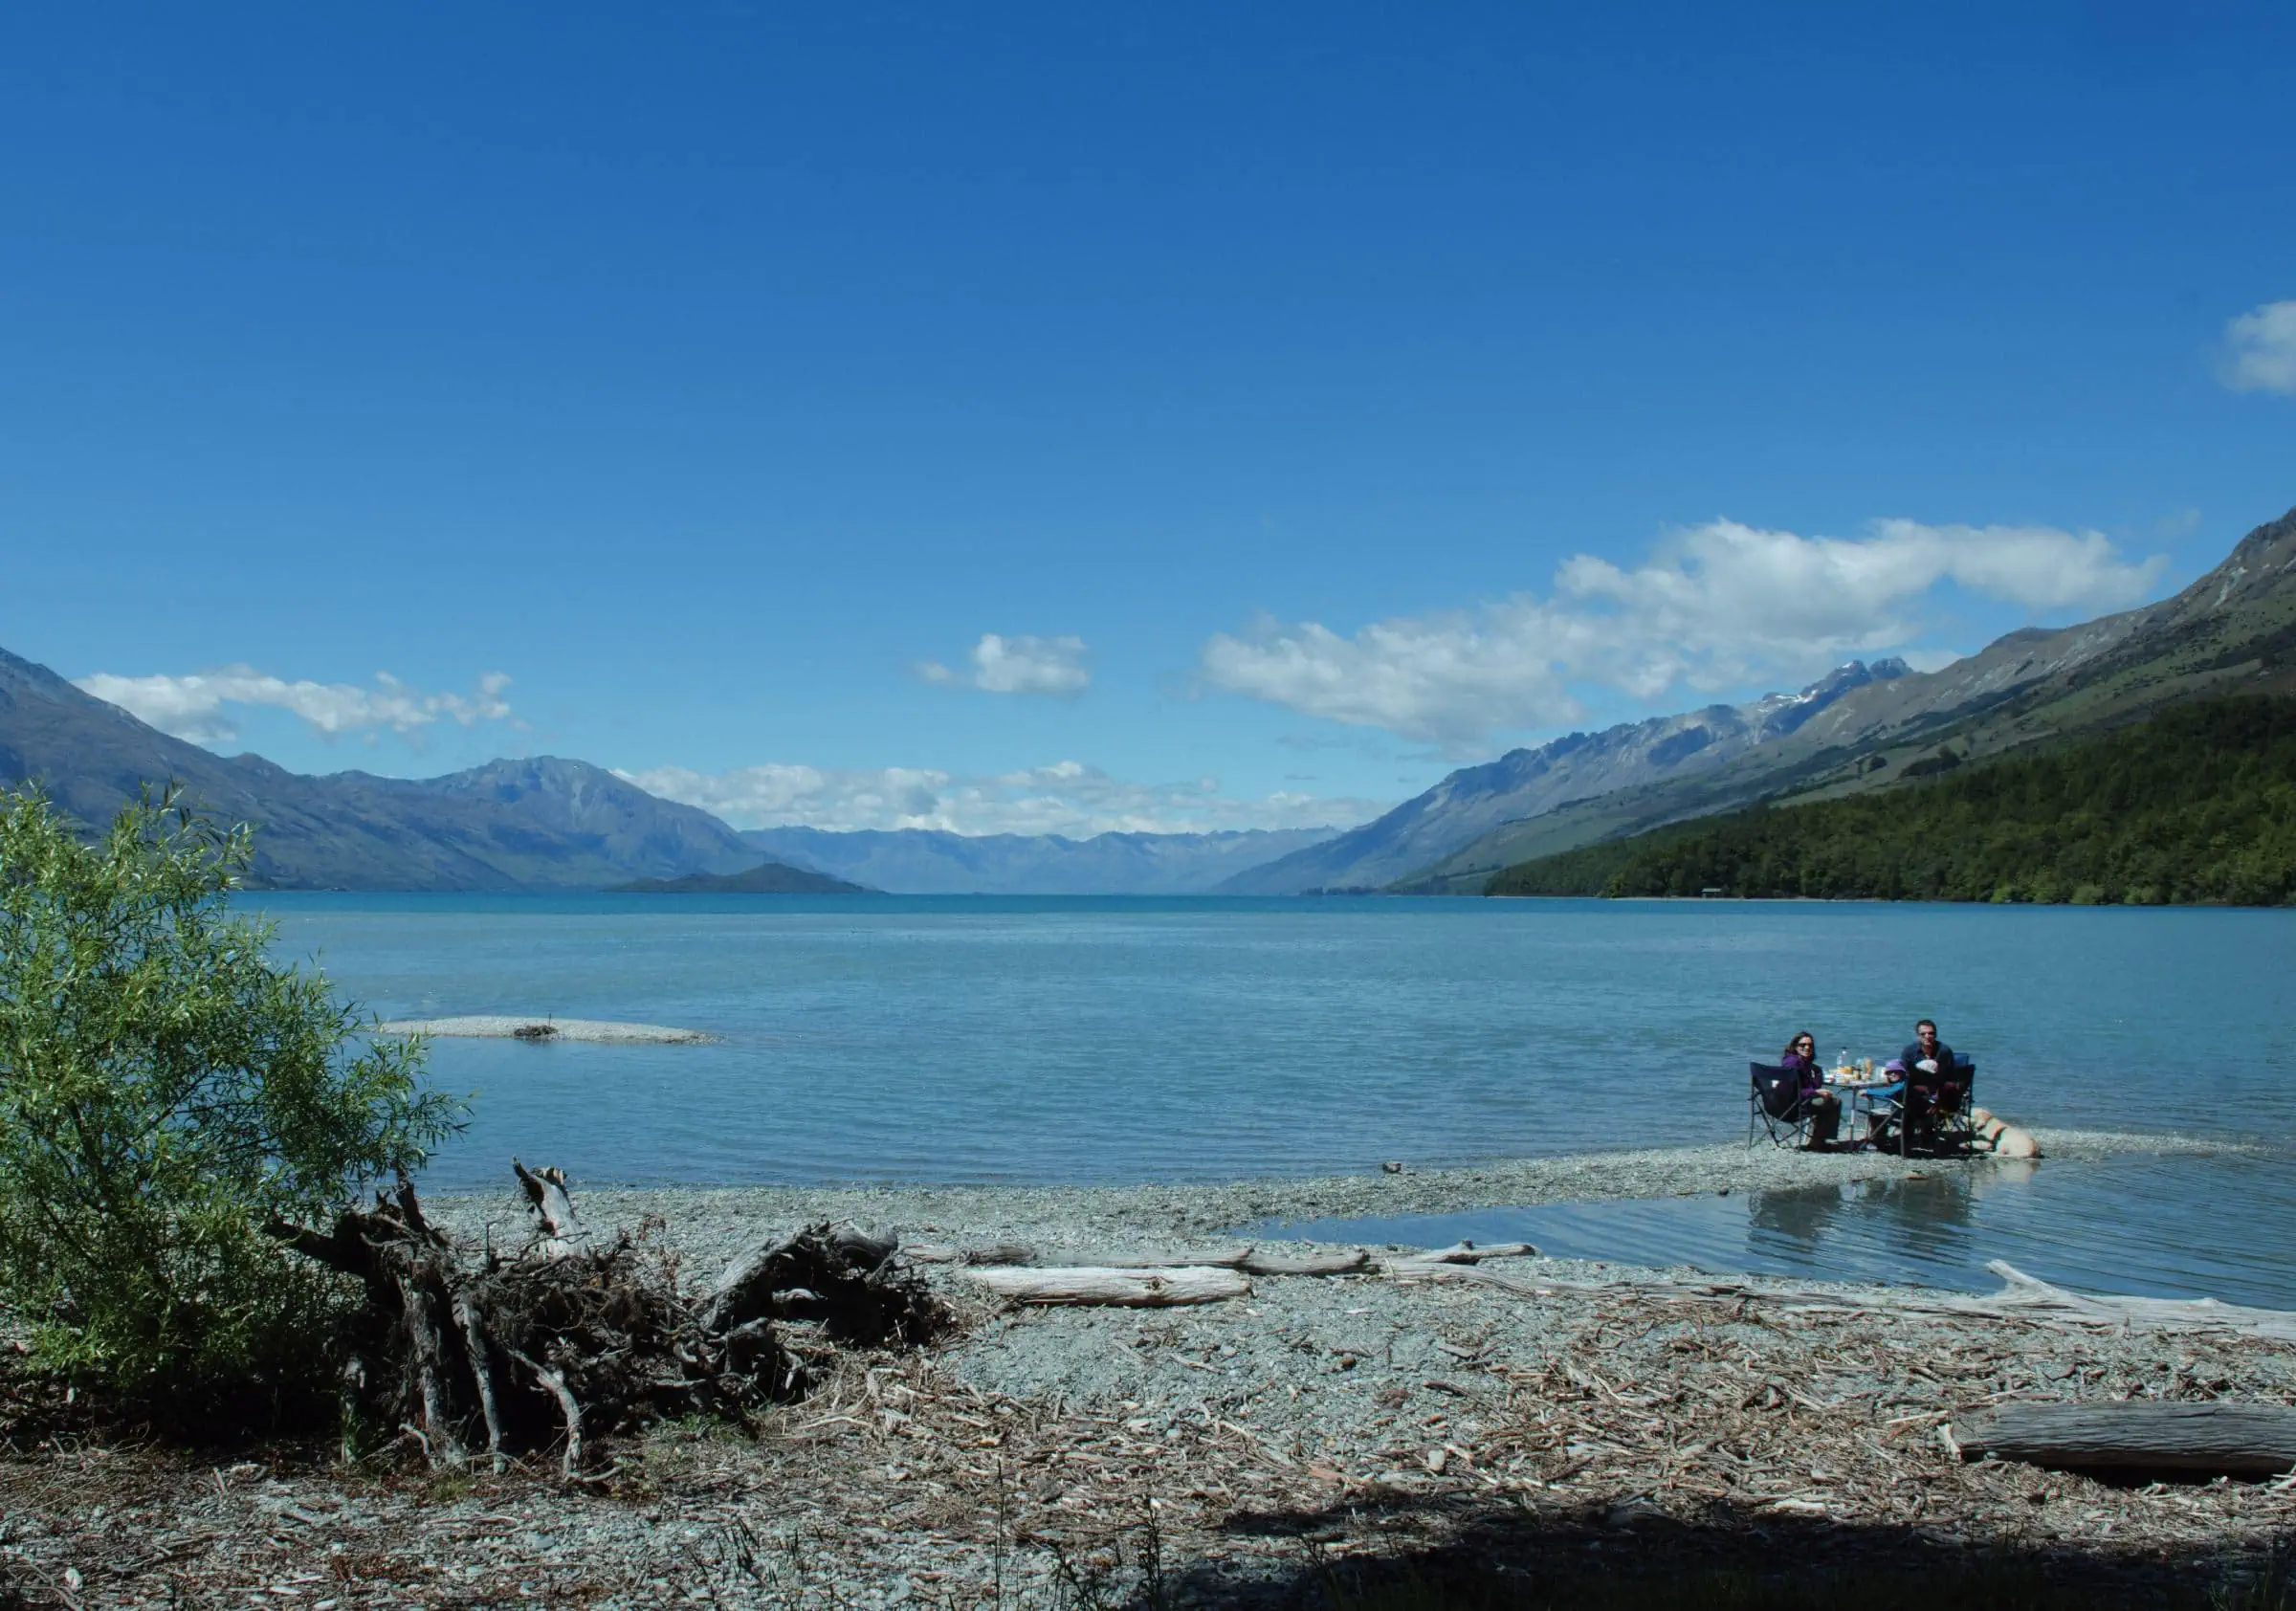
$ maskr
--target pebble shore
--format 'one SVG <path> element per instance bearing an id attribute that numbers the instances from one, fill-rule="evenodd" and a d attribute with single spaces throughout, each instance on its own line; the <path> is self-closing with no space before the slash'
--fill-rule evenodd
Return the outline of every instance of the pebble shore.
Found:
<path id="1" fill-rule="evenodd" d="M 2031 1558 L 2077 1549 L 2089 1568 L 2139 1574 L 2216 1573 L 2296 1524 L 2289 1484 L 2121 1489 L 2012 1464 L 1960 1462 L 1950 1428 L 2006 1398 L 2235 1398 L 2296 1403 L 2296 1349 L 2248 1336 L 1942 1318 L 1893 1310 L 1888 1289 L 1834 1287 L 1824 1307 L 1796 1306 L 1783 1285 L 1533 1257 L 1506 1261 L 1513 1290 L 1366 1275 L 1254 1277 L 1248 1297 L 1182 1310 L 1010 1309 L 986 1297 L 956 1265 L 925 1267 L 962 1320 L 952 1339 L 920 1355 L 849 1357 L 813 1393 L 751 1430 L 676 1423 L 617 1440 L 600 1479 L 569 1490 L 543 1465 L 506 1475 L 428 1476 L 384 1461 L 344 1467 L 320 1449 L 221 1466 L 83 1440 L 19 1446 L 0 1468 L 0 1583 L 34 1603 L 395 1605 L 1078 1606 L 1124 1602 L 1292 1605 L 1332 1573 L 1452 1554 L 1553 1562 L 1767 1559 L 1789 1534 L 1800 1557 L 1856 1562 Z M 1499 1162 L 1465 1169 L 1203 1185 L 1032 1188 L 895 1185 L 573 1192 L 593 1231 L 644 1226 L 701 1279 L 765 1235 L 828 1218 L 960 1247 L 1023 1242 L 1047 1262 L 1234 1247 L 1231 1229 L 1250 1223 L 1831 1183 L 1993 1165 L 1722 1146 Z M 523 1240 L 524 1208 L 508 1194 L 435 1201 L 434 1221 L 500 1247 Z M 2051 1159 L 2210 1150 L 2176 1138 L 2042 1132 Z"/>

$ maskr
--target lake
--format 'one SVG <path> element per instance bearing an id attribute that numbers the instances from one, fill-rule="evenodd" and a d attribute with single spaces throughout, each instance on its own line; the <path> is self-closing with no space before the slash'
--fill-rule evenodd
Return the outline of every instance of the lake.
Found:
<path id="1" fill-rule="evenodd" d="M 2296 912 L 1785 903 L 1314 899 L 264 894 L 283 957 L 317 958 L 340 987 L 386 1018 L 497 1012 L 646 1021 L 710 1030 L 718 1044 L 648 1048 L 437 1040 L 430 1056 L 436 1082 L 477 1097 L 470 1128 L 436 1159 L 426 1183 L 440 1191 L 498 1184 L 510 1154 L 559 1162 L 588 1182 L 1100 1181 L 1322 1173 L 1743 1137 L 1745 1065 L 1807 1027 L 1826 1054 L 1892 1056 L 1924 1014 L 1979 1066 L 1978 1100 L 2026 1125 L 2178 1131 L 2259 1145 L 2263 1156 L 2049 1168 L 1977 1195 L 1808 1203 L 1642 1204 L 1532 1210 L 1611 1255 L 1832 1274 L 1864 1235 L 1866 1272 L 1986 1286 L 1976 1267 L 2013 1242 L 2034 1273 L 2143 1290 L 2295 1305 L 2296 1192 L 2285 1151 L 2296 1132 Z M 1796 1239 L 1776 1229 L 1798 1215 L 1871 1228 L 1886 1219 L 1961 1227 L 1970 1256 L 1919 1257 L 1849 1228 Z"/>

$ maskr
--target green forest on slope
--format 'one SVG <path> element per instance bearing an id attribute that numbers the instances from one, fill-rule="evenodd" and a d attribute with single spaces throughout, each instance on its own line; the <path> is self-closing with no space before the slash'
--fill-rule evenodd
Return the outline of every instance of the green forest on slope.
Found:
<path id="1" fill-rule="evenodd" d="M 1733 896 L 2154 904 L 2208 903 L 2275 905 L 2296 903 L 2296 697 L 2240 697 L 2193 703 L 2096 739 L 1948 771 L 1932 780 L 1851 798 L 1789 806 L 1763 806 L 1518 864 L 1493 875 L 1485 892 L 1496 895 L 1694 896 L 1712 889 Z"/>

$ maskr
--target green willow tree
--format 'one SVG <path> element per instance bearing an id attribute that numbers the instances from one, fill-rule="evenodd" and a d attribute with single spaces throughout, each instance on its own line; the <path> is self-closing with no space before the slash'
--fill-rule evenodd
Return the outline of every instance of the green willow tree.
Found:
<path id="1" fill-rule="evenodd" d="M 276 965 L 267 954 L 272 926 L 232 913 L 229 896 L 251 859 L 249 829 L 222 830 L 166 796 L 128 805 L 99 840 L 84 842 L 34 788 L 0 796 L 0 1296 L 33 1330 L 41 1360 L 78 1380 L 166 1414 L 199 1420 L 263 1414 L 320 1386 L 341 1291 L 263 1232 L 272 1217 L 323 1224 L 374 1178 L 417 1165 L 456 1124 L 456 1104 L 421 1088 L 421 1045 L 363 1038 L 361 1019 L 316 972 Z"/>

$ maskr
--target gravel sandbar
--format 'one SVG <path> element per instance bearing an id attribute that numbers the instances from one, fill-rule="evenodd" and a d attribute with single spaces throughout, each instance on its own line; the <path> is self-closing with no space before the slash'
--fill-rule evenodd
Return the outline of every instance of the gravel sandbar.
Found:
<path id="1" fill-rule="evenodd" d="M 430 1019 L 384 1022 L 377 1026 L 381 1033 L 451 1037 L 557 1040 L 603 1044 L 688 1044 L 708 1042 L 718 1038 L 699 1030 L 638 1023 L 532 1016 L 473 1015 Z M 520 1034 L 520 1030 L 547 1029 L 549 1033 Z"/>
<path id="2" fill-rule="evenodd" d="M 1184 1248 L 1223 1239 L 1237 1227 L 1263 1222 L 1358 1218 L 1828 1185 L 1904 1175 L 1991 1171 L 1998 1160 L 1907 1160 L 1877 1153 L 1821 1154 L 1727 1144 L 1497 1160 L 1467 1167 L 1235 1181 L 1049 1186 L 890 1183 L 831 1186 L 773 1185 L 629 1189 L 572 1181 L 577 1207 L 595 1225 L 631 1224 L 652 1216 L 665 1223 L 667 1238 L 699 1269 L 732 1258 L 772 1231 L 828 1218 L 900 1233 L 907 1240 L 1024 1243 L 1049 1253 Z M 2136 1153 L 2201 1154 L 2224 1150 L 2226 1144 L 2172 1137 L 2046 1129 L 2037 1133 L 2047 1159 L 2079 1160 Z M 525 1215 L 504 1159 L 502 1194 L 437 1200 L 438 1215 L 474 1231 L 485 1221 L 515 1227 Z"/>

